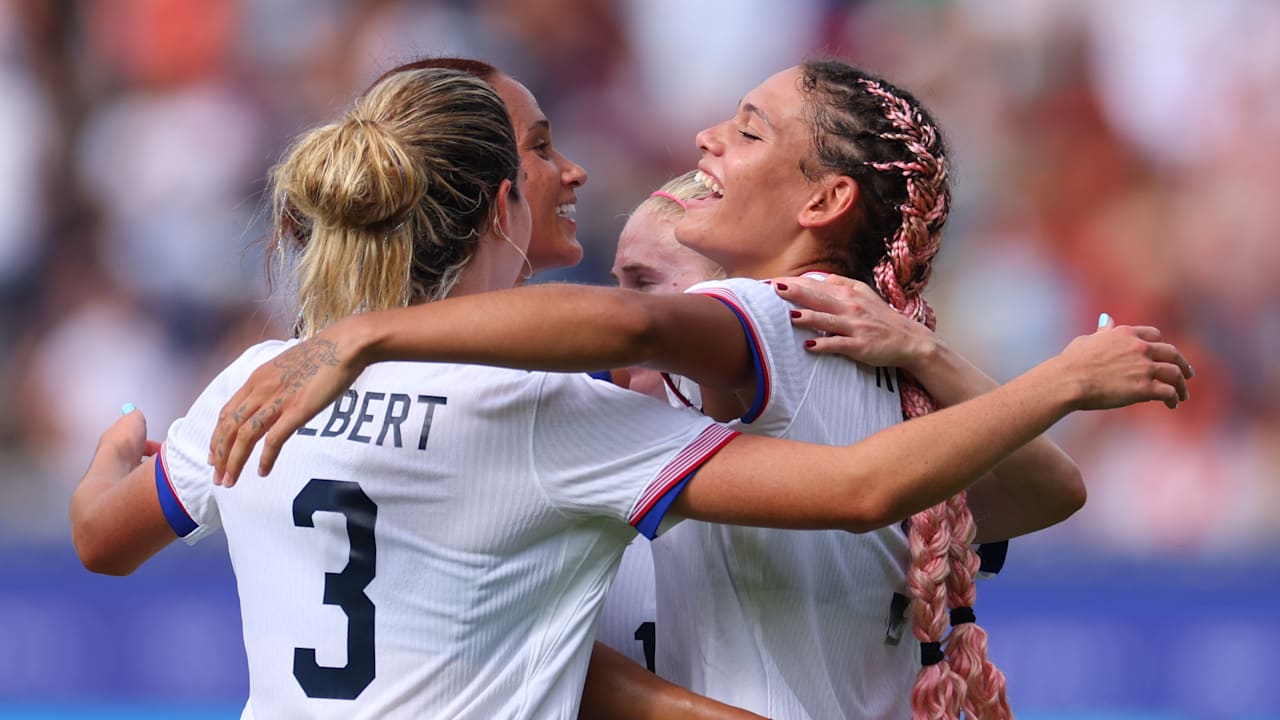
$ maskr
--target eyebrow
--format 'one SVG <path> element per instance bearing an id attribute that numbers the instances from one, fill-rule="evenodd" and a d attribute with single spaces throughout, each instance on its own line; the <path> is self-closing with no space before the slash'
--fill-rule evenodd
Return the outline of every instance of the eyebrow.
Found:
<path id="1" fill-rule="evenodd" d="M 758 116 L 764 122 L 770 127 L 773 128 L 773 124 L 767 115 L 762 109 L 750 102 L 743 102 L 741 105 L 741 111 Z"/>
<path id="2" fill-rule="evenodd" d="M 526 132 L 530 133 L 540 129 L 545 129 L 549 131 L 551 126 L 549 120 L 545 118 L 543 118 L 531 123 Z"/>
<path id="3" fill-rule="evenodd" d="M 618 269 L 620 273 L 628 274 L 627 273 L 633 274 L 656 271 L 656 269 L 653 265 L 641 262 L 636 262 L 632 261 Z M 611 272 L 617 280 L 617 275 Z"/>

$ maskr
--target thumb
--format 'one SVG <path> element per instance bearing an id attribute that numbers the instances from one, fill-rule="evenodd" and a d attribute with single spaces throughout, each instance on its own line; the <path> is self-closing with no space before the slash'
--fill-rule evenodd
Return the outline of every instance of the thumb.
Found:
<path id="1" fill-rule="evenodd" d="M 133 422 L 141 423 L 143 437 L 146 437 L 146 419 L 143 413 L 132 403 L 127 403 L 122 404 L 121 411 L 122 420 L 127 419 L 128 422 L 135 423 Z"/>
<path id="2" fill-rule="evenodd" d="M 1114 320 L 1108 313 L 1104 312 L 1099 315 L 1098 322 L 1098 329 L 1101 330 L 1105 328 L 1109 328 L 1114 326 Z"/>

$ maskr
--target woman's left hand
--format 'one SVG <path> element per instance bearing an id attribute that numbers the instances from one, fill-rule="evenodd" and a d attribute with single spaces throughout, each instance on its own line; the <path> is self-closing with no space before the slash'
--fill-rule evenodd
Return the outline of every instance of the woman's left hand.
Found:
<path id="1" fill-rule="evenodd" d="M 805 347 L 812 352 L 839 354 L 869 365 L 910 369 L 934 352 L 940 340 L 926 326 L 895 311 L 870 287 L 864 283 L 834 274 L 826 277 L 825 281 L 804 277 L 775 278 L 772 282 L 779 296 L 797 305 L 792 314 L 793 325 L 818 332 L 820 336 L 807 342 Z"/>
<path id="2" fill-rule="evenodd" d="M 148 456 L 154 455 L 159 451 L 160 445 L 157 441 L 147 439 L 146 421 L 142 411 L 131 408 L 106 429 L 100 437 L 95 456 L 108 456 L 117 461 L 123 470 L 122 475 L 126 473 Z"/>

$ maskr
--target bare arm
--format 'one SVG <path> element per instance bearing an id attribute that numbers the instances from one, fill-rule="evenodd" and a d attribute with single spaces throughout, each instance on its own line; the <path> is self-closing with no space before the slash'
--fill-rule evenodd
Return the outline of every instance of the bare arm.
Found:
<path id="1" fill-rule="evenodd" d="M 271 468 L 283 442 L 298 428 L 342 393 L 368 364 L 389 360 L 415 360 L 485 364 L 536 370 L 583 371 L 632 366 L 648 367 L 687 376 L 712 388 L 733 389 L 753 386 L 753 368 L 747 341 L 736 315 L 717 300 L 699 295 L 654 295 L 619 289 L 571 285 L 539 285 L 461 297 L 400 309 L 347 317 L 258 369 L 224 407 L 212 442 L 210 460 L 221 480 L 235 482 L 254 444 L 266 434 L 259 470 L 263 475 Z"/>
<path id="2" fill-rule="evenodd" d="M 606 719 L 611 720 L 745 720 L 762 717 L 753 713 L 715 701 L 662 679 L 602 643 L 597 642 L 594 647 L 584 689 L 579 715 L 580 720 Z"/>
<path id="3" fill-rule="evenodd" d="M 902 367 L 916 377 L 942 407 L 954 405 L 997 388 L 997 383 L 921 324 L 896 313 L 866 284 L 832 275 L 824 282 L 803 278 L 778 279 L 780 295 L 809 309 L 802 309 L 794 324 L 829 334 L 816 339 L 811 351 L 836 353 L 871 364 Z M 1084 505 L 1087 491 L 1077 465 L 1062 449 L 1042 434 L 1011 454 L 968 490 L 968 503 L 977 523 L 979 542 L 1007 539 L 1059 523 Z M 1190 367 L 1183 368 L 1190 378 Z"/>
<path id="4" fill-rule="evenodd" d="M 1001 387 L 967 401 L 889 428 L 848 447 L 823 447 L 768 438 L 740 436 L 704 465 L 671 507 L 682 516 L 723 523 L 798 528 L 842 527 L 861 532 L 889 525 L 962 491 L 1002 460 L 1073 410 L 1113 408 L 1144 401 L 1160 401 L 1174 406 L 1186 393 L 1184 361 L 1176 349 L 1155 340 L 1159 332 L 1153 328 L 1110 328 L 1074 340 L 1064 352 Z"/>
<path id="5" fill-rule="evenodd" d="M 123 416 L 102 435 L 90 465 L 73 494 L 70 508 L 73 541 L 83 565 L 93 572 L 114 575 L 127 575 L 174 540 L 176 536 L 162 513 L 154 481 L 154 465 L 158 444 L 147 440 L 145 420 L 140 412 L 135 410 Z"/>

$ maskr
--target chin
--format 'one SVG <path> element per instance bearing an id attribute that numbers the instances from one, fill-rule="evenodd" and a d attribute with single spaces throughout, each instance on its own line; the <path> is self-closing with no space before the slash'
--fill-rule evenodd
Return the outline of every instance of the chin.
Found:
<path id="1" fill-rule="evenodd" d="M 563 240 L 559 246 L 556 259 L 559 261 L 556 267 L 573 267 L 579 264 L 582 260 L 584 256 L 584 250 L 581 244 L 576 238 L 576 236 L 570 236 Z"/>

